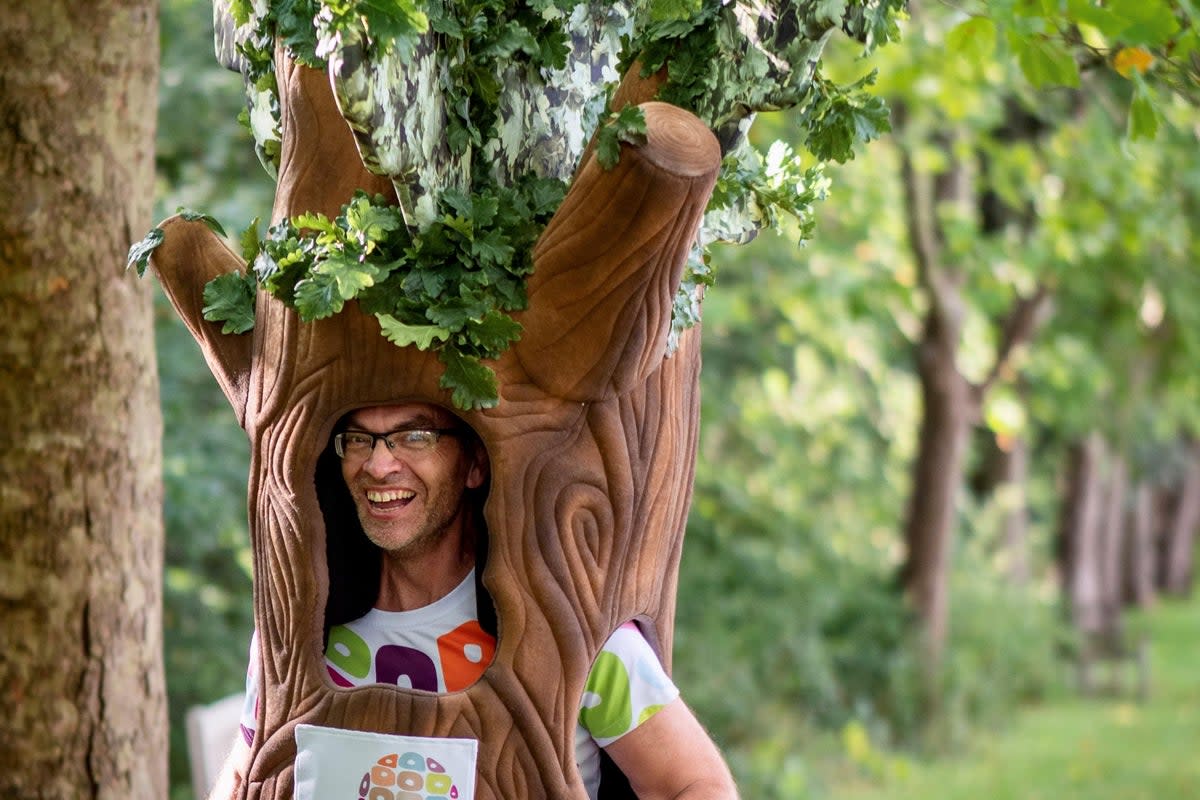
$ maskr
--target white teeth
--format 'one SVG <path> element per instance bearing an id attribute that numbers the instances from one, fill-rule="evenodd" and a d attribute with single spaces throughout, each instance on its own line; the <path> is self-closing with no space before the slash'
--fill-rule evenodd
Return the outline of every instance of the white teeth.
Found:
<path id="1" fill-rule="evenodd" d="M 367 491 L 366 496 L 369 501 L 375 503 L 385 503 L 400 500 L 408 500 L 414 498 L 416 492 L 395 490 L 389 491 Z"/>

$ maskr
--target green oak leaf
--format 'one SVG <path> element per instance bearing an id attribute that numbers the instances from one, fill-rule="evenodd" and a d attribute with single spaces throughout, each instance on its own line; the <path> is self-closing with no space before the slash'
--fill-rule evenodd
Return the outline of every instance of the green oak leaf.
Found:
<path id="1" fill-rule="evenodd" d="M 294 217 L 291 221 L 292 225 L 298 229 L 306 229 L 321 233 L 336 235 L 339 231 L 335 224 L 322 214 L 310 212 L 305 212 Z"/>
<path id="2" fill-rule="evenodd" d="M 316 53 L 316 41 L 313 21 L 319 10 L 321 4 L 315 0 L 275 0 L 270 5 L 275 21 L 275 34 L 290 53 L 301 63 L 307 66 L 317 68 L 325 66 Z"/>
<path id="3" fill-rule="evenodd" d="M 248 264 L 252 264 L 256 260 L 261 249 L 261 243 L 258 233 L 258 227 L 260 222 L 260 218 L 256 216 L 243 231 L 240 237 L 240 242 L 243 260 Z"/>
<path id="4" fill-rule="evenodd" d="M 253 9 L 253 5 L 252 0 L 231 0 L 229 4 L 229 11 L 236 25 L 241 26 L 248 23 Z"/>
<path id="5" fill-rule="evenodd" d="M 348 230 L 357 232 L 361 244 L 382 242 L 389 233 L 403 228 L 403 219 L 395 209 L 371 203 L 369 199 L 364 196 L 355 198 L 346 210 L 345 216 Z"/>
<path id="6" fill-rule="evenodd" d="M 204 305 L 202 312 L 205 319 L 211 322 L 223 322 L 222 334 L 240 334 L 251 330 L 255 323 L 255 305 L 257 282 L 254 273 L 229 272 L 212 279 L 205 286 L 203 292 Z"/>
<path id="7" fill-rule="evenodd" d="M 806 143 L 813 155 L 820 160 L 830 160 L 844 162 L 852 158 L 855 143 L 869 141 L 890 130 L 889 112 L 883 99 L 856 89 L 865 83 L 861 82 L 847 91 L 833 86 L 822 102 L 817 118 L 808 120 L 809 138 Z M 874 77 L 872 73 L 865 81 L 870 82 Z"/>
<path id="8" fill-rule="evenodd" d="M 839 24 L 845 14 L 846 8 L 846 0 L 819 0 L 814 4 L 813 13 L 813 19 L 835 25 Z"/>
<path id="9" fill-rule="evenodd" d="M 480 301 L 474 302 L 467 298 L 455 298 L 447 301 L 438 306 L 431 306 L 426 313 L 427 318 L 432 322 L 453 331 L 462 331 L 472 320 L 481 319 L 487 312 L 487 307 Z"/>
<path id="10" fill-rule="evenodd" d="M 306 322 L 327 318 L 341 311 L 344 306 L 344 300 L 338 292 L 336 278 L 327 274 L 316 273 L 297 282 L 295 286 L 295 305 L 301 319 Z"/>
<path id="11" fill-rule="evenodd" d="M 443 291 L 447 283 L 446 275 L 438 270 L 421 268 L 412 270 L 404 279 L 402 285 L 405 292 L 411 295 L 419 295 L 429 298 L 437 298 Z"/>
<path id="12" fill-rule="evenodd" d="M 412 0 L 362 0 L 359 4 L 371 35 L 386 50 L 395 48 L 403 53 L 410 52 L 420 36 L 429 29 L 429 20 L 423 9 L 428 3 L 419 3 Z"/>
<path id="13" fill-rule="evenodd" d="M 452 401 L 456 407 L 465 410 L 475 410 L 495 407 L 498 403 L 498 386 L 495 374 L 491 369 L 483 365 L 478 358 L 466 355 L 449 348 L 443 348 L 440 352 L 440 359 L 446 368 L 440 381 L 440 387 L 452 390 Z"/>
<path id="14" fill-rule="evenodd" d="M 177 214 L 186 221 L 193 222 L 198 221 L 204 223 L 211 230 L 223 237 L 227 235 L 220 223 L 211 215 L 182 207 L 177 208 Z"/>
<path id="15" fill-rule="evenodd" d="M 493 229 L 481 236 L 476 236 L 470 247 L 471 254 L 483 262 L 493 264 L 506 264 L 513 258 L 515 251 L 501 231 Z"/>
<path id="16" fill-rule="evenodd" d="M 143 277 L 148 266 L 152 252 L 164 241 L 164 232 L 161 228 L 156 226 L 151 229 L 143 239 L 131 245 L 127 257 L 126 269 L 135 268 L 138 276 Z"/>
<path id="17" fill-rule="evenodd" d="M 550 215 L 560 206 L 565 196 L 566 184 L 560 180 L 549 178 L 538 178 L 530 183 L 528 194 L 528 200 L 531 212 L 537 216 Z"/>
<path id="18" fill-rule="evenodd" d="M 377 314 L 383 334 L 389 341 L 401 347 L 415 345 L 418 349 L 426 351 L 434 349 L 435 343 L 447 341 L 451 335 L 449 330 L 435 325 L 413 325 L 404 323 L 389 314 Z"/>
<path id="19" fill-rule="evenodd" d="M 596 141 L 596 156 L 601 166 L 608 171 L 617 165 L 620 158 L 620 147 L 622 142 L 640 146 L 646 142 L 647 131 L 645 118 L 641 109 L 635 106 L 627 106 L 619 112 L 609 116 L 599 129 Z"/>
<path id="20" fill-rule="evenodd" d="M 516 320 L 506 314 L 497 312 L 490 312 L 480 322 L 468 324 L 467 331 L 474 342 L 489 357 L 497 357 L 507 349 L 510 343 L 520 338 L 522 327 Z"/>
<path id="21" fill-rule="evenodd" d="M 344 300 L 354 299 L 362 290 L 374 286 L 380 274 L 379 268 L 369 263 L 341 254 L 337 254 L 322 262 L 319 267 L 319 273 L 330 276 L 335 282 L 337 294 Z"/>

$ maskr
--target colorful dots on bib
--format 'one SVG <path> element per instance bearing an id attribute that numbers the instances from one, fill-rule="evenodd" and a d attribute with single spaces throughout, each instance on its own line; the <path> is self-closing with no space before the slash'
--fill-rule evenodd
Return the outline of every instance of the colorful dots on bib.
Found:
<path id="1" fill-rule="evenodd" d="M 412 751 L 401 754 L 395 753 L 380 758 L 363 776 L 358 793 L 359 800 L 456 800 L 460 792 L 454 779 L 438 761 L 431 757 Z"/>

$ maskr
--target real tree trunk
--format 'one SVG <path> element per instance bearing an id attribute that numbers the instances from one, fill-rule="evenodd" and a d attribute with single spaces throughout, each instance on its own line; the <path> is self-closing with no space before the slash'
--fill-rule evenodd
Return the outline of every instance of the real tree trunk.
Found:
<path id="1" fill-rule="evenodd" d="M 0 16 L 0 290 L 2 433 L 0 444 L 0 603 L 4 621 L 0 660 L 4 723 L 0 727 L 0 798 L 95 798 L 160 800 L 167 795 L 165 699 L 161 647 L 161 427 L 153 353 L 151 287 L 123 269 L 129 243 L 148 228 L 153 187 L 153 146 L 158 52 L 157 4 L 151 0 L 100 0 L 86 5 L 52 0 L 8 5 Z"/>
<path id="2" fill-rule="evenodd" d="M 967 164 L 951 155 L 949 169 L 935 175 L 919 169 L 907 149 L 902 152 L 902 173 L 909 240 L 918 268 L 921 284 L 929 296 L 922 337 L 916 348 L 916 365 L 921 384 L 922 419 L 905 526 L 906 559 L 900 574 L 906 597 L 920 622 L 928 700 L 935 704 L 941 694 L 936 685 L 949 628 L 949 569 L 959 491 L 965 481 L 965 455 L 971 423 L 978 411 L 974 389 L 957 367 L 957 353 L 964 315 L 961 272 L 942 263 L 944 236 L 935 210 L 944 203 L 965 207 L 972 202 L 971 184 L 972 172 Z M 946 153 L 954 153 L 953 135 L 934 137 Z M 904 130 L 907 116 L 904 106 L 897 107 L 897 131 Z"/>
<path id="3" fill-rule="evenodd" d="M 1192 448 L 1183 480 L 1169 525 L 1166 530 L 1165 573 L 1164 590 L 1174 595 L 1186 595 L 1190 592 L 1193 566 L 1194 543 L 1200 521 L 1200 455 Z"/>
<path id="4" fill-rule="evenodd" d="M 1153 512 L 1151 519 L 1153 523 L 1150 534 L 1152 558 L 1152 580 L 1157 595 L 1166 591 L 1168 555 L 1168 530 L 1178 503 L 1177 492 L 1174 488 L 1164 485 L 1157 485 L 1152 488 L 1151 501 Z"/>
<path id="5" fill-rule="evenodd" d="M 1093 433 L 1072 448 L 1071 455 L 1069 486 L 1060 532 L 1060 573 L 1073 627 L 1080 632 L 1092 634 L 1103 631 L 1105 622 L 1102 603 L 1101 553 L 1103 466 L 1105 455 L 1104 443 L 1098 434 Z"/>
<path id="6" fill-rule="evenodd" d="M 1128 470 L 1125 460 L 1119 456 L 1114 456 L 1111 461 L 1109 477 L 1103 500 L 1103 524 L 1100 551 L 1101 603 L 1105 618 L 1114 628 L 1119 619 L 1122 603 L 1122 570 L 1126 544 L 1126 507 L 1125 500 L 1128 477 Z"/>
<path id="7" fill-rule="evenodd" d="M 1029 515 L 1027 495 L 1028 467 L 1029 456 L 1027 443 L 1024 436 L 1018 435 L 1009 440 L 1007 449 L 1000 450 L 1000 479 L 1001 501 L 1003 505 L 1003 541 L 1009 577 L 1014 585 L 1022 587 L 1028 585 L 1031 575 L 1029 545 Z"/>
<path id="8" fill-rule="evenodd" d="M 947 337 L 932 318 L 927 320 L 925 337 L 918 350 L 918 369 L 921 381 L 923 408 L 918 451 L 905 530 L 907 556 L 902 575 L 907 596 L 923 625 L 925 655 L 931 666 L 940 663 L 948 633 L 949 599 L 949 565 L 959 490 L 964 482 L 964 457 L 973 409 L 970 385 L 955 366 L 954 337 Z"/>
<path id="9" fill-rule="evenodd" d="M 1153 487 L 1140 482 L 1134 490 L 1134 499 L 1125 554 L 1124 602 L 1142 609 L 1154 604 L 1156 592 L 1154 580 L 1156 559 L 1154 532 L 1157 526 Z"/>

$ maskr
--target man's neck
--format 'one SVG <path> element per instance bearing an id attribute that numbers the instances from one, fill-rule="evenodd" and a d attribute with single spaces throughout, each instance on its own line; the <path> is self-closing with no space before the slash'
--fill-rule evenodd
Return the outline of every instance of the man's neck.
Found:
<path id="1" fill-rule="evenodd" d="M 472 546 L 452 549 L 445 548 L 424 553 L 418 556 L 406 556 L 385 552 L 382 559 L 380 588 L 375 607 L 387 611 L 408 611 L 423 607 L 437 601 L 451 592 L 465 579 L 476 563 Z"/>

